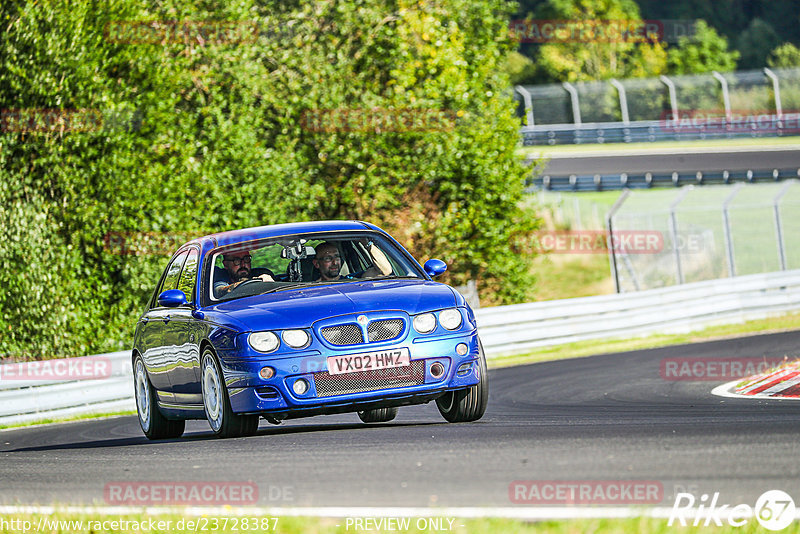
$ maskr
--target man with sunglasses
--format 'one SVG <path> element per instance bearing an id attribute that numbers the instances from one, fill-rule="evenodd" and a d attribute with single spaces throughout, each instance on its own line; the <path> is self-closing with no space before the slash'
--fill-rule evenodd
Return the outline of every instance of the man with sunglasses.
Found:
<path id="1" fill-rule="evenodd" d="M 230 252 L 223 255 L 223 265 L 228 278 L 222 277 L 214 282 L 214 296 L 218 298 L 228 293 L 245 281 L 254 280 L 260 280 L 264 282 L 272 282 L 275 280 L 270 272 L 264 273 L 257 276 L 252 276 L 251 264 L 252 260 L 249 251 L 239 251 L 235 252 Z"/>

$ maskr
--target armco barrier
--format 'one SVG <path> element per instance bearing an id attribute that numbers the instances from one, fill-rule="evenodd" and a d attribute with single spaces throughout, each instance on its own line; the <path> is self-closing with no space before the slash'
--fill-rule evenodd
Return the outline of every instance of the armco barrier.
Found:
<path id="1" fill-rule="evenodd" d="M 800 270 L 750 275 L 637 292 L 486 308 L 476 310 L 481 338 L 489 358 L 504 354 L 520 353 L 537 347 L 604 338 L 621 338 L 654 333 L 690 331 L 711 325 L 763 318 L 772 315 L 800 310 Z M 9 424 L 88 413 L 135 409 L 129 352 L 105 354 L 112 362 L 112 372 L 109 378 L 68 382 L 0 380 L 0 424 Z"/>
<path id="2" fill-rule="evenodd" d="M 711 325 L 763 318 L 770 315 L 800 310 L 800 269 L 775 273 L 758 274 L 679 285 L 645 291 L 524 304 L 482 309 L 476 311 L 482 341 L 489 355 L 516 353 L 539 347 L 602 338 L 620 338 L 653 333 L 690 331 Z"/>
<path id="3" fill-rule="evenodd" d="M 106 378 L 65 381 L 57 380 L 30 380 L 4 379 L 7 375 L 0 369 L 0 424 L 5 425 L 95 413 L 105 413 L 135 409 L 130 351 L 123 351 L 99 355 L 107 358 L 111 363 L 111 374 Z"/>

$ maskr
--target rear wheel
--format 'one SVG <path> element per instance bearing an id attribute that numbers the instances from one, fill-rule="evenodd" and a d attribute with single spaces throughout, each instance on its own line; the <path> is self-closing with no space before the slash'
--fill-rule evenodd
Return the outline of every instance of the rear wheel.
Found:
<path id="1" fill-rule="evenodd" d="M 466 389 L 449 392 L 435 400 L 441 414 L 447 421 L 452 423 L 476 421 L 482 417 L 485 412 L 488 401 L 488 376 L 485 358 L 482 345 L 479 340 L 479 357 L 478 361 L 480 377 L 479 384 Z"/>
<path id="2" fill-rule="evenodd" d="M 165 418 L 158 408 L 155 390 L 149 380 L 145 366 L 141 357 L 137 355 L 134 362 L 134 376 L 135 396 L 139 421 L 141 427 L 147 438 L 152 440 L 161 439 L 178 438 L 183 434 L 185 427 L 185 420 L 169 420 Z"/>
<path id="3" fill-rule="evenodd" d="M 203 354 L 201 367 L 202 371 L 202 391 L 205 414 L 213 432 L 219 437 L 225 438 L 247 436 L 254 435 L 258 429 L 259 415 L 241 415 L 233 413 L 221 370 L 212 350 L 206 349 Z"/>
<path id="4" fill-rule="evenodd" d="M 359 418 L 365 423 L 375 423 L 388 422 L 394 419 L 398 412 L 398 407 L 389 407 L 387 408 L 381 408 L 363 411 L 359 411 L 358 414 Z"/>

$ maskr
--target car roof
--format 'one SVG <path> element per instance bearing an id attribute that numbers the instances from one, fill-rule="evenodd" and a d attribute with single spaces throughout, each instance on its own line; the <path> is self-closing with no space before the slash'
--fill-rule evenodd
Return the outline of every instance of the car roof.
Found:
<path id="1" fill-rule="evenodd" d="M 241 229 L 210 234 L 193 240 L 195 242 L 209 244 L 214 247 L 229 245 L 253 240 L 264 239 L 300 233 L 311 233 L 331 231 L 378 230 L 378 228 L 365 222 L 352 220 L 346 221 L 328 220 L 330 221 L 316 221 L 289 223 L 271 225 Z"/>

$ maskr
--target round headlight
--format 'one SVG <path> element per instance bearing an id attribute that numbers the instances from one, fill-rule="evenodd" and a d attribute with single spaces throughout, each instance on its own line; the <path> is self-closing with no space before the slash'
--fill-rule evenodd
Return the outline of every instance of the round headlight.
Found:
<path id="1" fill-rule="evenodd" d="M 310 340 L 308 335 L 306 331 L 302 330 L 287 330 L 282 333 L 283 341 L 288 345 L 293 348 L 301 348 L 307 346 Z"/>
<path id="2" fill-rule="evenodd" d="M 425 313 L 416 316 L 413 321 L 413 325 L 416 331 L 423 334 L 432 332 L 436 326 L 436 320 L 435 316 L 431 313 Z"/>
<path id="3" fill-rule="evenodd" d="M 275 351 L 279 345 L 279 338 L 272 332 L 266 331 L 268 332 L 257 332 L 251 333 L 248 337 L 248 342 L 253 349 L 263 353 L 267 353 Z"/>
<path id="4" fill-rule="evenodd" d="M 456 309 L 451 309 L 443 310 L 439 315 L 439 321 L 443 327 L 449 330 L 454 330 L 460 327 L 462 323 L 462 317 L 460 312 Z"/>

